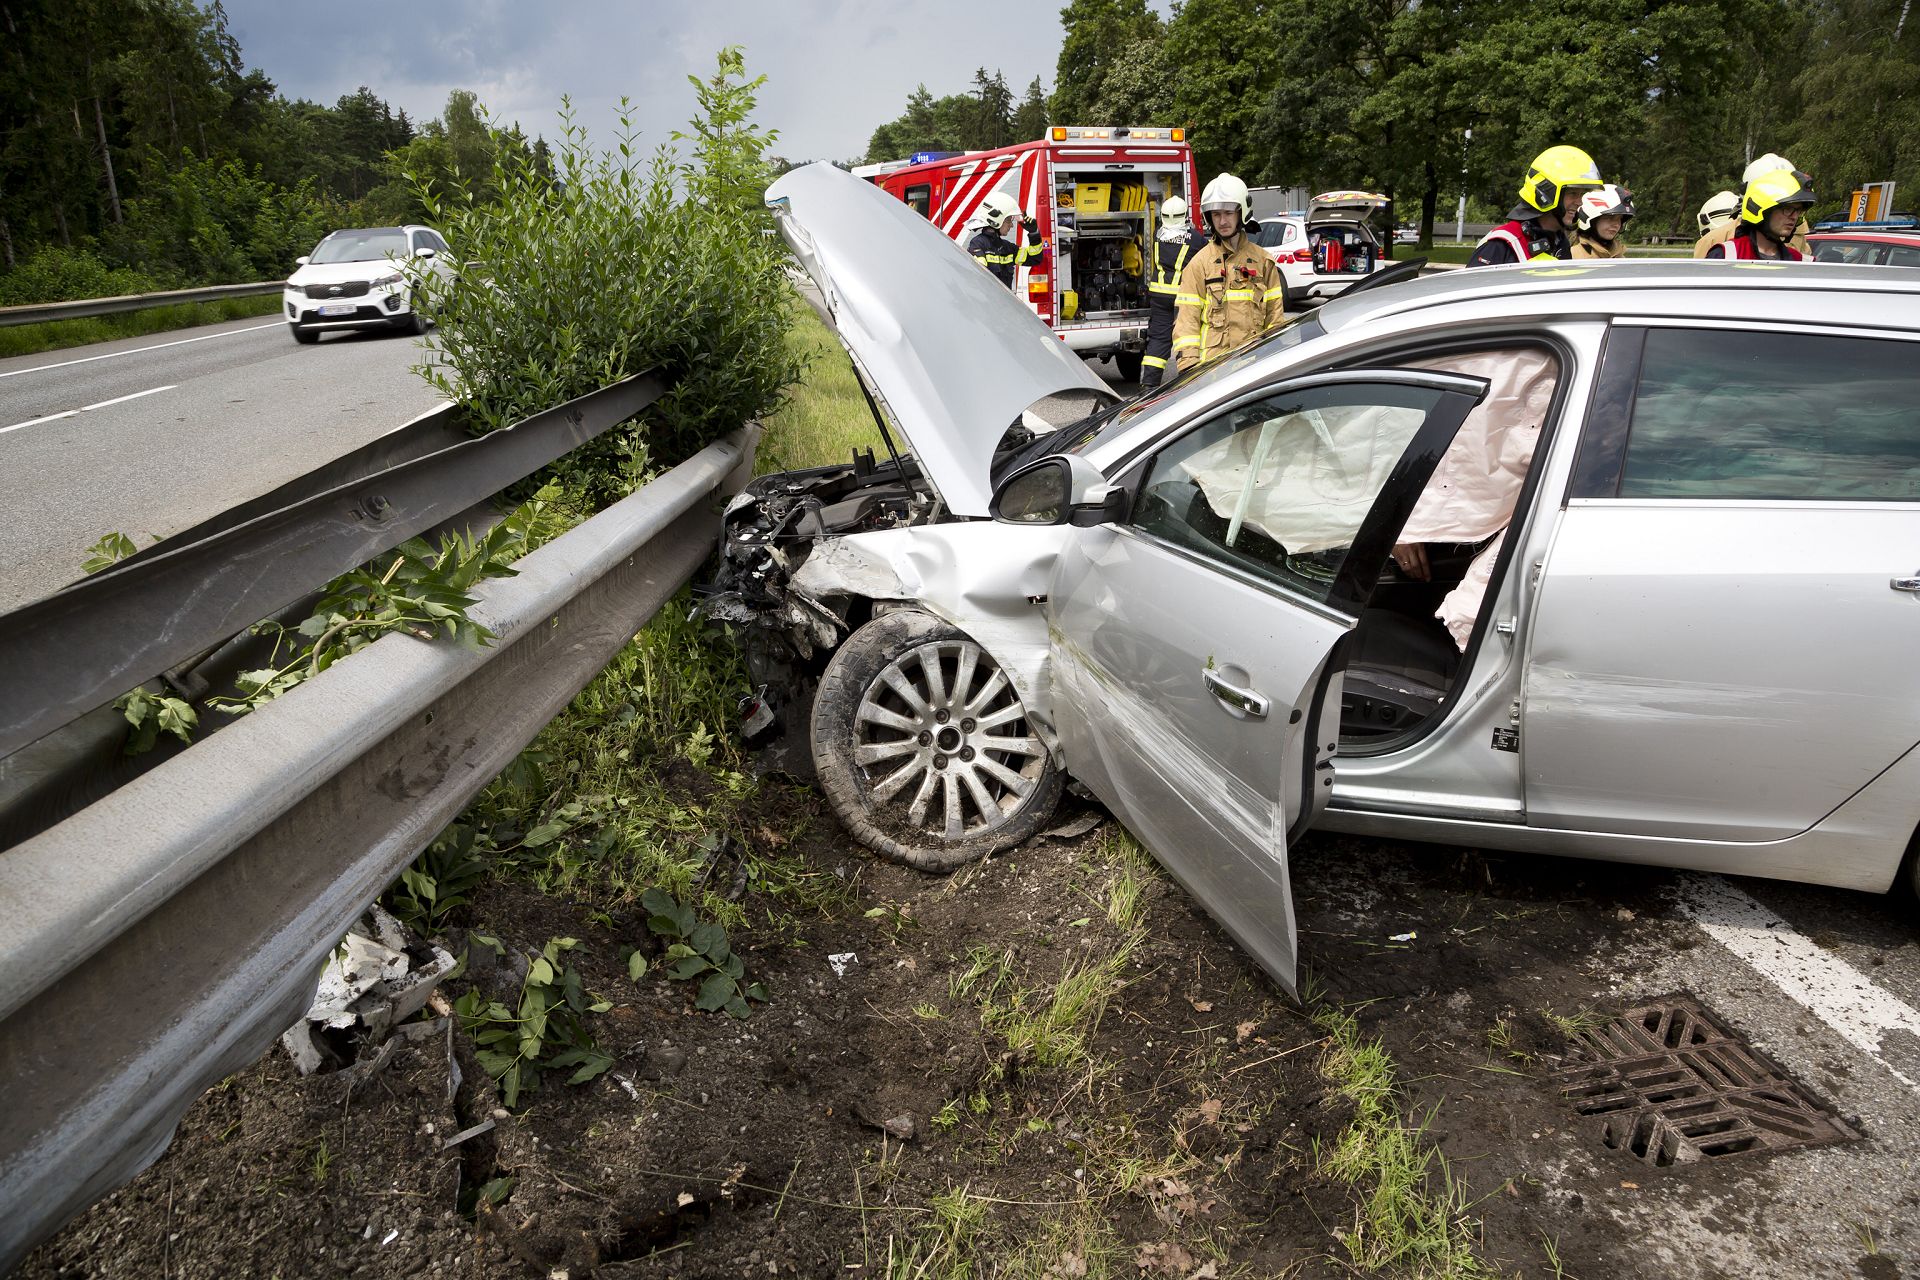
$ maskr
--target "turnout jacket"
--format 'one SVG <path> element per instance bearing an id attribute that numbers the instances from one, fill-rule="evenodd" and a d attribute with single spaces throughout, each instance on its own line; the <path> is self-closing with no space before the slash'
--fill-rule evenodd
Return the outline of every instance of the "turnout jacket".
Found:
<path id="1" fill-rule="evenodd" d="M 1515 218 L 1492 229 L 1476 246 L 1466 265 L 1472 267 L 1567 259 L 1571 256 L 1571 247 L 1565 231 L 1544 229 L 1537 217 Z"/>
<path id="2" fill-rule="evenodd" d="M 1153 243 L 1153 257 L 1149 288 L 1152 302 L 1172 306 L 1180 290 L 1180 284 L 1188 259 L 1207 244 L 1208 236 L 1189 227 L 1185 232 L 1162 230 L 1157 233 Z"/>
<path id="3" fill-rule="evenodd" d="M 1697 240 L 1693 254 L 1694 258 L 1707 258 L 1712 249 L 1728 242 L 1744 225 L 1737 216 L 1723 221 Z M 1787 243 L 1803 260 L 1812 256 L 1806 237 L 1806 225 L 1804 220 Z"/>
<path id="4" fill-rule="evenodd" d="M 1777 259 L 1764 257 L 1756 251 L 1753 234 L 1736 233 L 1721 243 L 1709 247 L 1704 256 L 1711 260 L 1766 261 L 1798 262 L 1804 260 L 1804 255 L 1790 242 L 1781 249 L 1781 256 Z"/>
<path id="5" fill-rule="evenodd" d="M 992 227 L 982 227 L 968 242 L 967 251 L 984 265 L 998 279 L 1011 290 L 1014 284 L 1016 267 L 1038 259 L 1045 250 L 1037 226 L 1025 229 L 1024 242 L 1017 243 L 1002 236 Z"/>
<path id="6" fill-rule="evenodd" d="M 1180 279 L 1171 353 L 1181 369 L 1215 360 L 1281 323 L 1284 313 L 1284 284 L 1275 261 L 1243 232 L 1231 244 L 1211 242 L 1191 256 Z"/>
<path id="7" fill-rule="evenodd" d="M 1577 260 L 1598 259 L 1615 259 L 1625 257 L 1626 247 L 1623 239 L 1619 237 L 1610 245 L 1584 233 L 1578 233 L 1572 243 L 1572 258 Z"/>

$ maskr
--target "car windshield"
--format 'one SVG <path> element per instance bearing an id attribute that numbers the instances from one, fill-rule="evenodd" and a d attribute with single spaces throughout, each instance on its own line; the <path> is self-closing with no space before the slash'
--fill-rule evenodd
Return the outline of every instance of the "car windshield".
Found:
<path id="1" fill-rule="evenodd" d="M 399 228 L 378 228 L 372 229 L 339 231 L 329 236 L 317 246 L 310 258 L 312 264 L 322 264 L 373 261 L 383 261 L 391 257 L 404 257 L 407 252 L 407 234 Z"/>

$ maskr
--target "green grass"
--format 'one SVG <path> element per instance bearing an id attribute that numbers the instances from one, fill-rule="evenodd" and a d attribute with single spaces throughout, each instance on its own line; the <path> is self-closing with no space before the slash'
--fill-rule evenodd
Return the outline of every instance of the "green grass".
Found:
<path id="1" fill-rule="evenodd" d="M 1411 1124 L 1400 1114 L 1395 1065 L 1379 1041 L 1364 1039 L 1352 1014 L 1326 1007 L 1313 1016 L 1330 1041 L 1320 1069 L 1337 1093 L 1355 1108 L 1354 1120 L 1332 1145 L 1318 1152 L 1321 1170 L 1355 1188 L 1362 1196 L 1352 1228 L 1338 1234 L 1359 1272 L 1418 1276 L 1435 1280 L 1489 1280 L 1498 1274 L 1483 1263 L 1474 1250 L 1475 1229 L 1461 1185 L 1454 1180 L 1445 1159 L 1425 1142 L 1425 1124 Z"/>
<path id="2" fill-rule="evenodd" d="M 790 337 L 791 346 L 808 362 L 802 381 L 790 390 L 780 409 L 765 419 L 766 432 L 759 447 L 756 465 L 761 473 L 846 462 L 856 447 L 885 451 L 845 349 L 808 306 L 796 301 L 797 318 Z"/>
<path id="3" fill-rule="evenodd" d="M 72 319 L 0 328 L 0 357 L 24 355 L 278 313 L 281 299 L 271 295 L 252 298 L 230 299 L 217 302 L 176 304 L 105 316 Z"/>

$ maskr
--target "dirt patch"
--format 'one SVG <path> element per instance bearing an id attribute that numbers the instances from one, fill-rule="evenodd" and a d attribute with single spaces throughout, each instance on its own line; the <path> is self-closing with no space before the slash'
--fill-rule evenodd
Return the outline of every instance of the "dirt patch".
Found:
<path id="1" fill-rule="evenodd" d="M 588 989 L 612 1003 L 590 1026 L 614 1067 L 581 1087 L 553 1073 L 509 1115 L 461 1035 L 451 1038 L 466 1081 L 448 1102 L 448 1040 L 410 1042 L 350 1094 L 340 1075 L 301 1080 L 278 1052 L 206 1094 L 157 1165 L 86 1213 L 24 1263 L 21 1276 L 691 1276 L 944 1274 L 970 1258 L 978 1275 L 1344 1275 L 1334 1234 L 1354 1222 L 1352 1193 L 1317 1176 L 1313 1155 L 1348 1119 L 1318 1073 L 1322 1037 L 1171 883 L 1152 872 L 1108 824 L 1074 840 L 1041 838 L 952 878 L 932 878 L 881 863 L 849 844 L 806 792 L 778 792 L 767 829 L 797 831 L 805 859 L 848 883 L 853 906 L 781 928 L 735 929 L 733 946 L 772 998 L 744 1021 L 694 1010 L 691 984 L 627 976 L 621 948 L 654 946 L 642 916 L 589 911 L 512 882 L 490 884 L 463 913 L 463 923 L 524 954 L 561 935 Z M 770 915 L 750 876 L 743 904 L 750 922 Z M 447 1151 L 447 1138 L 491 1119 L 494 1128 Z"/>

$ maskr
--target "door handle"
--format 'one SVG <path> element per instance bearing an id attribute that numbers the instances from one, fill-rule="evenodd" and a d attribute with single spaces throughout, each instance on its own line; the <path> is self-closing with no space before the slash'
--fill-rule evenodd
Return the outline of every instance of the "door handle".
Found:
<path id="1" fill-rule="evenodd" d="M 1243 712 L 1251 718 L 1265 718 L 1271 709 L 1269 700 L 1255 691 L 1236 686 L 1228 682 L 1211 669 L 1203 669 L 1203 681 L 1210 693 L 1222 702 Z"/>
<path id="2" fill-rule="evenodd" d="M 1912 592 L 1920 592 L 1920 575 L 1910 577 L 1897 577 L 1890 580 L 1890 588 L 1897 591 Z"/>

